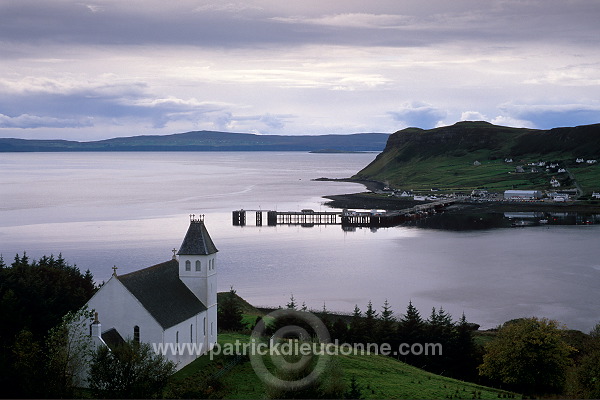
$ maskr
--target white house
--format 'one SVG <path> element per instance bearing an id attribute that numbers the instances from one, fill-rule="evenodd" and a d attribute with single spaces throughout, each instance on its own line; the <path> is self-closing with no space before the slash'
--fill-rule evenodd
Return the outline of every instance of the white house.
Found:
<path id="1" fill-rule="evenodd" d="M 533 190 L 506 190 L 504 193 L 504 200 L 530 200 L 541 199 L 542 195 L 541 191 Z"/>
<path id="2" fill-rule="evenodd" d="M 156 265 L 123 275 L 116 275 L 116 268 L 111 277 L 88 302 L 87 306 L 96 312 L 96 319 L 90 327 L 90 332 L 96 344 L 107 344 L 109 347 L 128 338 L 158 346 L 187 348 L 187 351 L 169 351 L 164 356 L 177 364 L 177 370 L 188 364 L 200 355 L 199 348 L 203 354 L 217 342 L 217 273 L 216 256 L 217 250 L 207 230 L 203 219 L 192 216 L 188 230 L 179 250 L 170 260 Z"/>
<path id="3" fill-rule="evenodd" d="M 555 177 L 551 177 L 553 178 L 550 181 L 550 183 L 552 187 L 560 187 L 560 183 Z"/>

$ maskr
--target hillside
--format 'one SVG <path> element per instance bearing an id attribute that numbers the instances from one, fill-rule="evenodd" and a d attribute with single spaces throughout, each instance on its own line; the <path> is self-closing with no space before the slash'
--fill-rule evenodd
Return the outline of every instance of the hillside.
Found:
<path id="1" fill-rule="evenodd" d="M 363 133 L 339 135 L 297 136 L 269 135 L 207 131 L 196 131 L 169 135 L 149 135 L 118 138 L 96 141 L 84 142 L 61 140 L 35 140 L 0 138 L 0 152 L 47 152 L 70 151 L 321 151 L 325 150 L 341 152 L 356 151 L 380 151 L 384 148 L 389 135 L 382 133 Z"/>
<path id="2" fill-rule="evenodd" d="M 574 177 L 585 193 L 600 189 L 600 168 L 599 164 L 576 163 L 576 158 L 600 159 L 600 124 L 543 130 L 511 128 L 480 121 L 476 122 L 465 121 L 449 126 L 426 130 L 415 128 L 407 128 L 391 135 L 383 152 L 370 164 L 352 178 L 359 179 L 369 179 L 384 182 L 396 188 L 422 190 L 437 188 L 443 191 L 466 190 L 485 187 L 494 190 L 504 190 L 513 188 L 546 190 L 551 188 L 550 181 L 554 175 L 560 182 L 562 187 L 575 187 Z M 544 167 L 532 167 L 527 164 L 541 161 L 557 163 L 559 167 L 548 170 Z M 523 167 L 522 172 L 517 172 L 518 165 Z M 558 173 L 560 168 L 565 168 L 566 172 Z"/>
<path id="3" fill-rule="evenodd" d="M 388 357 L 373 355 L 339 355 L 334 357 L 342 371 L 344 383 L 349 386 L 351 377 L 356 377 L 358 383 L 362 388 L 362 397 L 366 399 L 392 398 L 401 399 L 420 399 L 447 398 L 468 399 L 475 398 L 486 399 L 509 398 L 521 398 L 517 395 L 500 389 L 496 389 L 433 374 Z M 172 397 L 182 396 L 189 397 L 211 394 L 216 398 L 229 398 L 262 399 L 267 398 L 266 388 L 257 375 L 247 357 L 224 373 L 219 372 L 231 361 L 232 357 L 215 356 L 213 361 L 206 355 L 199 358 L 176 373 L 166 395 Z M 218 341 L 222 347 L 225 343 L 249 342 L 250 336 L 237 333 L 219 334 Z M 209 379 L 213 386 L 208 393 L 201 390 L 208 376 L 219 376 L 218 381 Z"/>

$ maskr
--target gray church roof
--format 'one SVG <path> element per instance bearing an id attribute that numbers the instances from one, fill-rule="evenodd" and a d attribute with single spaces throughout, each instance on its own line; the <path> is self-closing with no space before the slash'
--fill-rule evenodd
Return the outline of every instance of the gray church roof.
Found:
<path id="1" fill-rule="evenodd" d="M 213 242 L 206 228 L 202 219 L 192 219 L 185 237 L 178 253 L 180 255 L 207 255 L 215 253 L 218 251 Z"/>
<path id="2" fill-rule="evenodd" d="M 207 309 L 206 307 L 179 278 L 179 264 L 177 260 L 171 260 L 163 263 L 117 277 L 120 282 L 133 294 L 165 330 Z"/>

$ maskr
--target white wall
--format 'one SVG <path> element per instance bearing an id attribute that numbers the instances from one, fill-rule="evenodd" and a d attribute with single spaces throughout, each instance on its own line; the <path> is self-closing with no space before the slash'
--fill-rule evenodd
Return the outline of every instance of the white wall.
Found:
<path id="1" fill-rule="evenodd" d="M 134 332 L 134 326 L 140 326 L 140 341 L 147 343 L 161 343 L 163 340 L 163 329 L 158 323 L 133 295 L 124 286 L 117 278 L 111 275 L 111 279 L 103 285 L 87 304 L 89 308 L 98 312 L 98 319 L 102 326 L 102 331 L 106 331 L 112 328 L 116 329 L 124 339 L 133 338 Z"/>

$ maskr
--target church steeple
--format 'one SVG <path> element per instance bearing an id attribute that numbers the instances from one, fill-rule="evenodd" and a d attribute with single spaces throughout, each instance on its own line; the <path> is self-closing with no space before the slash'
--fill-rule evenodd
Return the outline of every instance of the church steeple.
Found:
<path id="1" fill-rule="evenodd" d="M 181 280 L 197 297 L 207 308 L 216 306 L 217 297 L 216 268 L 216 254 L 218 251 L 211 238 L 205 225 L 203 216 L 190 215 L 190 224 L 187 232 L 178 252 L 179 276 Z"/>
<path id="2" fill-rule="evenodd" d="M 193 213 L 190 217 L 190 225 L 179 251 L 177 255 L 208 255 L 216 253 L 218 251 L 211 238 L 204 224 L 204 216 L 198 216 L 198 219 Z"/>

